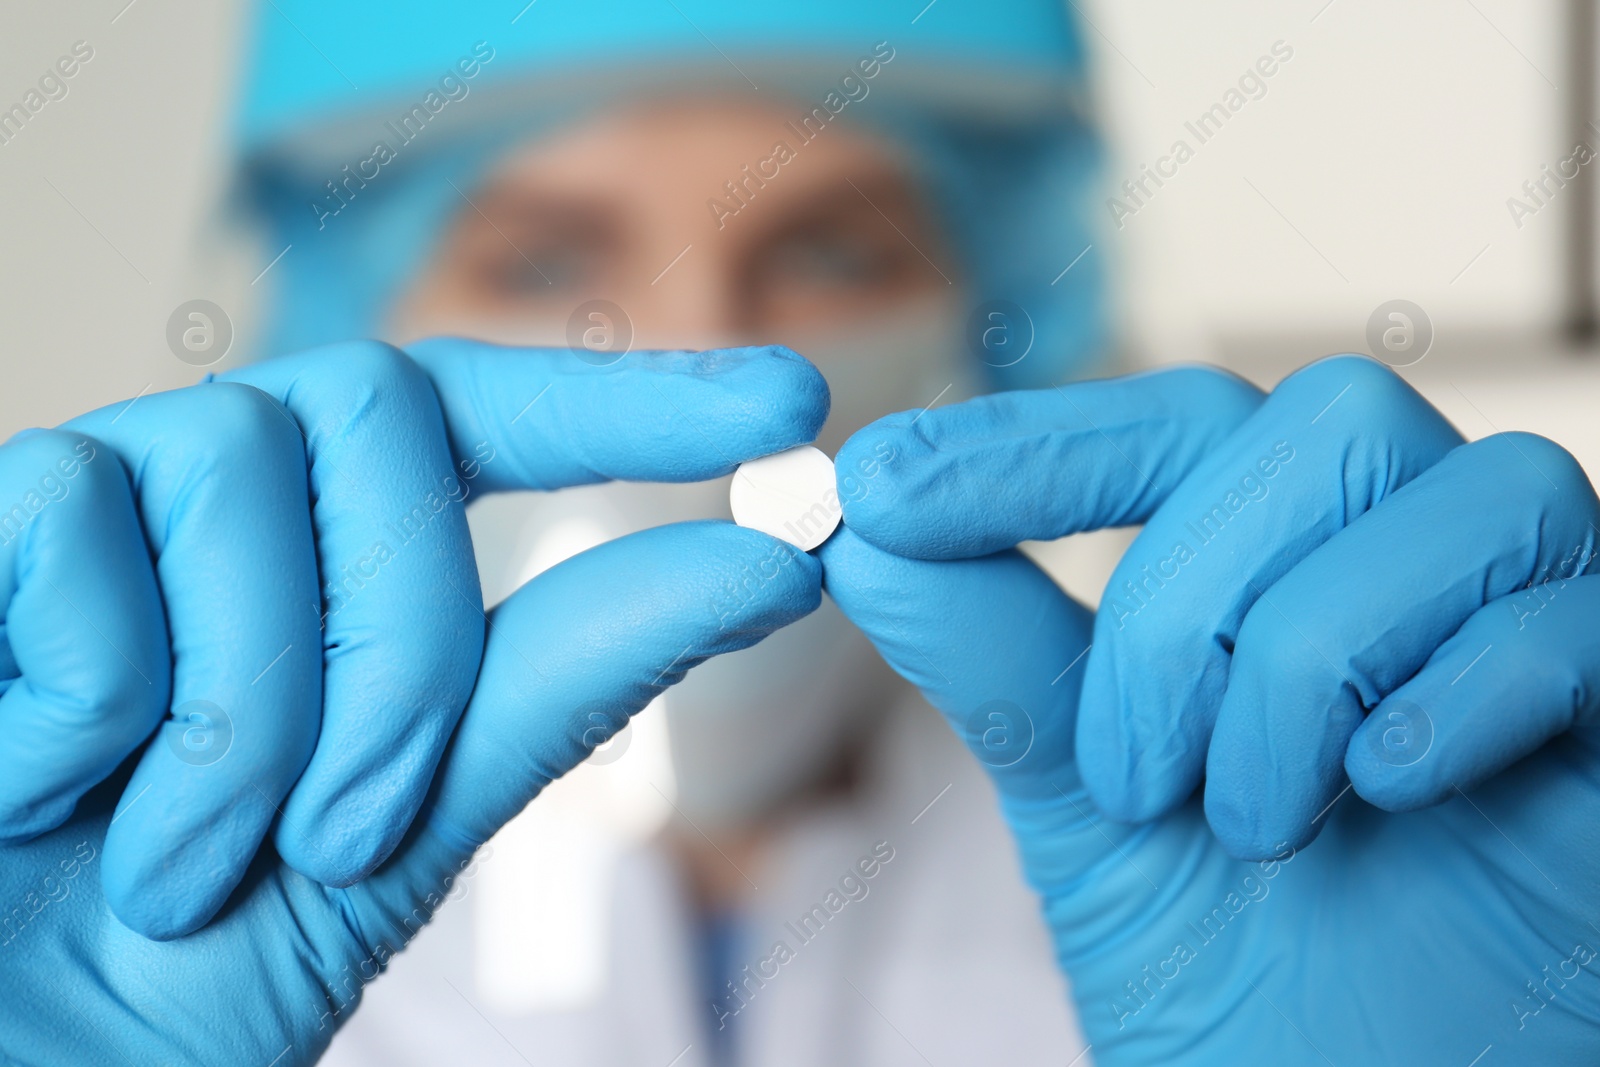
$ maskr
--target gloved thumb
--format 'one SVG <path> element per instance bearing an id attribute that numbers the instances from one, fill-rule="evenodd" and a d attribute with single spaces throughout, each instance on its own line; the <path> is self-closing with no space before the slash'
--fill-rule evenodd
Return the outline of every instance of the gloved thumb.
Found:
<path id="1" fill-rule="evenodd" d="M 889 554 L 844 527 L 821 550 L 826 590 L 899 673 L 918 686 L 987 770 L 998 791 L 1002 810 L 1019 846 L 1028 879 L 1043 898 L 1062 963 L 1083 958 L 1148 912 L 1178 850 L 1169 846 L 1201 821 L 1197 805 L 1164 823 L 1137 828 L 1110 822 L 1099 813 L 1081 783 L 1074 746 L 1083 659 L 1092 638 L 1093 614 L 1065 594 L 1027 558 L 1013 550 L 973 559 L 930 561 Z"/>
<path id="2" fill-rule="evenodd" d="M 349 890 L 366 940 L 397 952 L 448 895 L 478 848 L 552 781 L 575 766 L 690 668 L 712 656 L 749 647 L 773 631 L 810 613 L 821 603 L 821 567 L 813 557 L 763 534 L 722 522 L 705 521 L 657 527 L 597 546 L 542 573 L 490 614 L 486 648 L 473 695 L 437 773 L 432 791 L 407 840 L 380 872 Z"/>

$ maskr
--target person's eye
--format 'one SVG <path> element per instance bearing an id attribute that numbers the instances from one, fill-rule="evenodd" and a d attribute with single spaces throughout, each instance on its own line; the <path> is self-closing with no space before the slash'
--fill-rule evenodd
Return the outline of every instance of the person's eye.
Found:
<path id="1" fill-rule="evenodd" d="M 800 284 L 857 288 L 886 283 L 897 277 L 901 264 L 898 254 L 878 243 L 845 236 L 819 236 L 791 237 L 773 246 L 765 257 L 768 271 L 774 278 Z"/>
<path id="2" fill-rule="evenodd" d="M 567 245 L 544 245 L 530 243 L 515 249 L 507 247 L 502 254 L 497 254 L 477 272 L 482 282 L 500 299 L 525 300 L 568 295 L 576 290 L 593 288 L 601 272 L 601 257 L 595 250 Z"/>
<path id="3" fill-rule="evenodd" d="M 596 256 L 587 250 L 560 247 L 544 252 L 536 248 L 527 254 L 532 263 L 524 273 L 526 285 L 542 286 L 553 291 L 565 291 L 591 284 L 597 272 Z"/>

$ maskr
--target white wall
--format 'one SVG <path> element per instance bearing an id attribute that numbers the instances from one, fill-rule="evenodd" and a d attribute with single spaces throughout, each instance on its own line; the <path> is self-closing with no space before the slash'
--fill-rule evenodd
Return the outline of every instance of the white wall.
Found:
<path id="1" fill-rule="evenodd" d="M 1206 0 L 1079 0 L 1088 16 L 1119 180 L 1163 154 L 1179 136 L 1198 146 L 1195 157 L 1119 230 L 1107 231 L 1107 252 L 1125 267 L 1124 314 L 1127 334 L 1150 359 L 1209 358 L 1225 353 L 1230 338 L 1315 332 L 1360 343 L 1369 312 L 1390 298 L 1410 298 L 1431 314 L 1442 342 L 1487 327 L 1498 333 L 1537 334 L 1558 315 L 1561 200 L 1516 228 L 1504 202 L 1546 162 L 1554 164 L 1570 147 L 1560 126 L 1560 86 L 1565 81 L 1558 0 Z M 1259 100 L 1251 100 L 1204 146 L 1183 128 L 1215 101 L 1277 40 L 1294 49 Z"/>
<path id="2" fill-rule="evenodd" d="M 214 259 L 226 253 L 201 239 L 202 220 L 215 203 L 222 156 L 220 129 L 232 68 L 235 5 L 178 0 L 108 0 L 68 4 L 8 3 L 0 39 L 0 107 L 10 108 L 80 39 L 93 48 L 94 56 L 69 80 L 67 96 L 47 103 L 12 141 L 0 145 L 0 410 L 0 438 L 24 426 L 58 422 L 91 407 L 196 380 L 197 372 L 171 355 L 165 340 L 166 318 L 184 300 L 207 296 L 230 308 L 237 300 L 217 278 Z"/>

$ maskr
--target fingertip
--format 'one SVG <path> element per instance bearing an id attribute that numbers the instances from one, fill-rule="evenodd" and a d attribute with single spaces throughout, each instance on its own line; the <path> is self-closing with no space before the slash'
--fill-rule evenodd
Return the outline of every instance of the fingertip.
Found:
<path id="1" fill-rule="evenodd" d="M 995 507 L 995 497 L 1013 490 L 1021 482 L 1037 483 L 1041 472 L 1021 470 L 1011 449 L 978 441 L 952 445 L 946 440 L 954 430 L 980 418 L 975 402 L 933 412 L 903 412 L 889 415 L 856 432 L 841 449 L 835 463 L 845 522 L 871 544 L 900 557 L 932 561 L 949 561 L 981 557 L 1011 548 L 1024 539 Z M 1036 492 L 1049 493 L 1049 487 L 1039 485 Z M 930 429 L 937 422 L 943 430 Z"/>
<path id="2" fill-rule="evenodd" d="M 398 755 L 391 764 L 361 767 L 353 781 L 337 782 L 323 774 L 310 784 L 304 777 L 282 806 L 282 816 L 273 829 L 273 842 L 284 863 L 304 876 L 331 888 L 346 888 L 366 878 L 389 858 L 406 834 L 422 805 L 444 747 L 431 744 L 424 750 Z M 308 791 L 307 784 L 323 786 Z"/>
<path id="3" fill-rule="evenodd" d="M 893 670 L 921 689 L 993 777 L 1005 797 L 1035 799 L 1060 797 L 1060 783 L 1075 782 L 1073 738 L 1078 700 L 1074 684 L 1057 684 L 1087 647 L 1090 616 L 1020 552 L 1004 552 L 977 559 L 937 561 L 908 558 L 889 553 L 844 528 L 822 550 L 826 588 L 846 616 L 866 634 Z"/>
<path id="4" fill-rule="evenodd" d="M 742 353 L 761 371 L 766 369 L 763 364 L 771 362 L 783 380 L 782 384 L 785 391 L 792 395 L 795 409 L 804 413 L 814 432 L 819 431 L 831 411 L 831 392 L 824 375 L 816 366 L 800 353 L 784 345 L 761 345 L 729 350 Z"/>
<path id="5" fill-rule="evenodd" d="M 936 569 L 937 564 L 893 554 L 870 541 L 845 524 L 818 550 L 823 570 L 823 587 L 843 612 L 878 648 L 894 669 L 925 689 L 938 688 L 942 673 L 907 635 L 907 629 L 926 629 L 926 621 L 952 611 L 951 595 L 959 596 L 950 580 L 959 577 Z"/>
<path id="6" fill-rule="evenodd" d="M 942 452 L 908 424 L 914 413 L 903 413 L 875 422 L 851 437 L 835 459 L 836 473 L 844 520 L 859 536 L 879 549 L 903 558 L 939 562 L 979 558 L 1012 548 L 1023 539 L 996 525 L 992 510 L 981 495 L 994 487 L 982 475 L 988 458 Z"/>
<path id="7" fill-rule="evenodd" d="M 236 795 L 209 795 L 217 783 L 211 774 L 211 788 L 197 788 L 195 779 L 184 780 L 184 772 L 207 772 L 214 768 L 187 765 L 181 770 L 159 754 L 169 743 L 157 737 L 122 792 L 105 834 L 101 875 L 105 897 L 114 915 L 128 928 L 151 940 L 169 940 L 195 932 L 214 918 L 238 886 L 267 835 L 267 821 L 275 811 L 271 801 L 255 787 Z"/>
<path id="8" fill-rule="evenodd" d="M 847 568 L 856 564 L 872 546 L 862 536 L 846 522 L 821 546 L 814 553 L 823 568 L 825 585 L 827 572 L 835 567 Z"/>
<path id="9" fill-rule="evenodd" d="M 413 631 L 390 625 L 391 644 L 357 667 L 353 656 L 343 660 L 341 672 L 328 671 L 324 683 L 325 712 L 321 734 L 309 763 L 283 803 L 273 836 L 281 856 L 292 869 L 326 886 L 344 888 L 368 876 L 394 852 L 422 805 L 429 785 L 472 692 L 482 658 L 484 616 L 474 609 L 470 614 L 442 612 L 435 621 L 441 630 Z M 423 584 L 459 607 L 467 602 L 445 583 Z"/>
<path id="10" fill-rule="evenodd" d="M 1285 846 L 1297 850 L 1307 846 L 1317 837 L 1327 819 L 1321 818 L 1306 822 L 1274 817 L 1282 814 L 1268 811 L 1263 797 L 1257 792 L 1220 787 L 1208 780 L 1204 793 L 1204 812 L 1215 837 L 1229 856 L 1237 860 L 1254 862 L 1280 857 Z"/>
<path id="11" fill-rule="evenodd" d="M 831 408 L 831 393 L 825 377 L 815 365 L 800 353 L 784 345 L 753 345 L 709 350 L 700 354 L 716 359 L 719 355 L 729 360 L 749 364 L 757 373 L 776 374 L 782 377 L 784 389 L 794 395 L 796 409 L 807 411 L 819 430 Z"/>
<path id="12" fill-rule="evenodd" d="M 0 846 L 22 844 L 59 827 L 71 817 L 77 805 L 80 791 L 90 788 L 95 783 L 87 782 L 80 785 L 75 783 L 70 795 L 31 796 L 24 798 L 8 798 L 0 803 Z"/>
<path id="13" fill-rule="evenodd" d="M 113 897 L 112 890 L 108 887 L 106 891 L 107 901 L 112 913 L 123 926 L 150 941 L 163 942 L 176 940 L 198 930 L 209 916 L 175 915 L 150 906 L 149 902 L 136 898 Z"/>
<path id="14" fill-rule="evenodd" d="M 1291 747 L 1263 748 L 1254 732 L 1236 728 L 1245 720 L 1224 710 L 1206 756 L 1203 806 L 1208 823 L 1228 854 L 1239 860 L 1267 859 L 1285 844 L 1298 849 L 1314 840 L 1349 787 L 1335 759 L 1306 759 Z"/>
<path id="15" fill-rule="evenodd" d="M 831 410 L 831 396 L 825 379 L 817 368 L 797 352 L 782 345 L 761 345 L 699 351 L 636 353 L 642 365 L 661 373 L 656 385 L 692 419 L 696 409 L 707 409 L 728 454 L 738 460 L 764 456 L 815 440 Z M 715 399 L 709 402 L 704 394 L 708 386 L 715 388 Z"/>
<path id="16" fill-rule="evenodd" d="M 119 839 L 109 834 L 105 844 L 102 878 L 104 896 L 112 913 L 124 926 L 148 940 L 169 941 L 185 936 L 203 927 L 219 910 L 227 896 L 227 889 L 219 891 L 196 872 L 169 869 L 139 857 L 129 856 L 129 848 L 118 844 Z M 140 849 L 148 855 L 148 844 Z"/>
<path id="17" fill-rule="evenodd" d="M 69 819 L 81 795 L 104 778 L 150 734 L 165 713 L 170 690 L 171 663 L 161 597 L 130 486 L 120 462 L 107 446 L 79 431 L 36 429 L 15 436 L 0 453 L 0 478 L 15 504 L 0 524 L 0 606 L 4 607 L 3 659 L 12 678 L 4 691 L 4 724 L 0 737 L 0 839 L 21 842 L 53 829 Z"/>
<path id="18" fill-rule="evenodd" d="M 284 815 L 273 830 L 273 843 L 281 859 L 288 867 L 325 886 L 344 889 L 364 879 L 381 865 L 399 844 L 415 815 L 421 799 L 401 811 L 399 805 L 381 803 L 364 794 L 318 805 L 295 805 L 292 798 L 284 807 Z"/>
<path id="19" fill-rule="evenodd" d="M 925 515 L 927 499 L 913 483 L 912 457 L 924 459 L 925 443 L 907 429 L 903 415 L 891 415 L 872 423 L 853 434 L 840 449 L 834 460 L 837 484 L 845 524 L 863 540 L 884 551 L 911 558 L 931 558 L 923 548 L 937 524 Z"/>
<path id="20" fill-rule="evenodd" d="M 1203 810 L 1207 821 L 1217 839 L 1231 858 L 1245 860 L 1253 859 L 1264 833 L 1256 818 L 1260 810 L 1259 805 L 1239 796 L 1237 791 L 1214 780 L 1208 780 L 1203 794 Z"/>
<path id="21" fill-rule="evenodd" d="M 1397 814 L 1420 810 L 1443 802 L 1455 787 L 1452 783 L 1439 781 L 1432 768 L 1424 763 L 1426 753 L 1414 760 L 1408 754 L 1398 754 L 1394 744 L 1385 742 L 1385 736 L 1395 729 L 1380 717 L 1376 708 L 1354 733 L 1346 750 L 1343 767 L 1353 789 L 1363 800 L 1384 811 Z M 1477 782 L 1473 780 L 1466 783 L 1469 787 Z"/>
<path id="22" fill-rule="evenodd" d="M 345 742 L 329 739 L 326 732 L 311 763 L 282 805 L 272 839 L 281 858 L 290 868 L 323 885 L 342 889 L 359 882 L 381 866 L 399 845 L 419 812 L 459 714 L 412 714 L 394 702 L 377 699 L 375 706 L 385 710 L 383 716 L 354 731 Z M 366 745 L 356 743 L 355 737 L 366 738 Z"/>
<path id="23" fill-rule="evenodd" d="M 291 869 L 324 886 L 336 889 L 348 888 L 364 880 L 392 854 L 398 842 L 334 856 L 327 854 L 325 850 L 302 837 L 279 835 L 273 838 L 281 859 Z"/>

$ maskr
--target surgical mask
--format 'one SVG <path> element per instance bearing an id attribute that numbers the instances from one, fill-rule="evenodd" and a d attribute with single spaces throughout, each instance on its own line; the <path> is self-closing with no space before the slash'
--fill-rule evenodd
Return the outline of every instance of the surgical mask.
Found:
<path id="1" fill-rule="evenodd" d="M 707 833 L 728 833 L 759 821 L 839 767 L 852 747 L 870 734 L 893 703 L 901 684 L 865 638 L 826 597 L 819 610 L 750 648 L 702 662 L 660 698 L 667 719 L 679 814 Z M 793 343 L 827 378 L 834 403 L 817 444 L 831 455 L 858 428 L 887 413 L 965 398 L 975 392 L 977 362 L 963 351 L 959 317 L 941 308 L 924 306 L 900 311 L 850 338 Z M 515 564 L 498 589 L 485 587 L 490 600 L 565 557 L 609 539 L 668 522 L 729 517 L 727 477 L 694 484 L 608 483 L 541 495 L 516 537 Z M 477 323 L 462 332 L 506 343 L 528 340 L 509 323 Z"/>
<path id="2" fill-rule="evenodd" d="M 900 684 L 864 637 L 827 598 L 819 610 L 749 649 L 702 663 L 664 697 L 682 814 L 711 830 L 736 828 L 761 818 L 838 766 L 850 747 L 869 735 L 892 705 Z M 959 318 L 939 308 L 922 307 L 887 317 L 873 328 L 845 339 L 808 343 L 798 339 L 793 346 L 823 371 L 834 403 L 816 444 L 831 456 L 853 432 L 886 413 L 926 406 L 942 393 L 941 403 L 973 395 L 976 383 L 975 362 L 962 351 Z M 726 479 L 716 483 L 718 515 L 726 515 Z"/>
<path id="3" fill-rule="evenodd" d="M 677 814 L 708 834 L 726 833 L 758 821 L 836 767 L 851 745 L 870 729 L 901 683 L 832 601 L 826 598 L 817 611 L 747 649 L 710 659 L 692 668 L 678 684 L 666 690 L 647 714 L 665 713 Z M 512 501 L 486 500 L 481 508 L 523 516 L 513 544 L 500 543 L 512 567 L 502 575 L 485 570 L 486 600 L 506 593 L 569 556 L 612 539 L 668 522 L 727 518 L 730 476 L 700 483 L 676 485 L 618 482 L 575 488 L 518 501 L 524 507 L 511 510 Z M 707 590 L 707 612 L 718 612 L 722 590 Z M 485 530 L 480 512 L 474 535 L 504 532 Z"/>
<path id="4" fill-rule="evenodd" d="M 963 325 L 955 301 L 942 299 L 918 304 L 883 316 L 866 328 L 859 328 L 848 337 L 808 343 L 799 340 L 793 346 L 819 368 L 829 384 L 832 405 L 828 419 L 817 440 L 816 445 L 832 457 L 852 433 L 886 414 L 967 400 L 981 391 L 981 362 L 964 349 Z"/>

